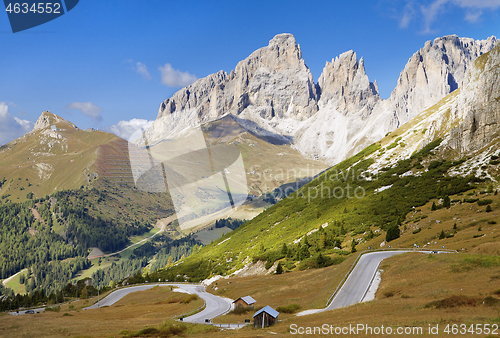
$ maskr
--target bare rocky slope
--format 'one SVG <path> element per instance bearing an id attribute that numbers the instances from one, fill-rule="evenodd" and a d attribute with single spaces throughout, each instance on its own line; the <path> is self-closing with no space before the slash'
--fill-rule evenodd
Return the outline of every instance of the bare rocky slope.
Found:
<path id="1" fill-rule="evenodd" d="M 214 120 L 228 114 L 233 115 L 238 122 L 248 130 L 264 136 L 272 136 L 281 142 L 290 143 L 305 156 L 318 158 L 330 164 L 337 163 L 383 137 L 386 133 L 395 129 L 458 88 L 470 64 L 479 56 L 492 49 L 496 42 L 495 36 L 484 40 L 446 36 L 428 42 L 410 58 L 405 68 L 401 73 L 396 87 L 387 101 L 380 98 L 376 82 L 370 82 L 364 68 L 364 58 L 358 59 L 356 53 L 349 51 L 327 62 L 317 84 L 305 63 L 299 46 L 292 34 L 279 34 L 270 41 L 268 46 L 259 49 L 242 61 L 228 74 L 222 71 L 209 75 L 182 89 L 161 104 L 157 118 L 146 134 L 151 143 L 160 142 L 186 127 Z"/>
<path id="2" fill-rule="evenodd" d="M 477 58 L 471 65 L 462 80 L 462 86 L 442 99 L 435 105 L 429 108 L 381 140 L 382 148 L 371 156 L 375 161 L 371 168 L 375 172 L 382 168 L 394 165 L 397 161 L 405 159 L 431 142 L 437 139 L 442 139 L 441 144 L 435 149 L 437 155 L 444 159 L 453 160 L 465 159 L 467 160 L 452 172 L 452 174 L 467 175 L 472 174 L 476 176 L 488 177 L 495 182 L 499 172 L 496 159 L 499 155 L 500 143 L 500 132 L 498 126 L 500 122 L 500 44 L 489 52 Z"/>

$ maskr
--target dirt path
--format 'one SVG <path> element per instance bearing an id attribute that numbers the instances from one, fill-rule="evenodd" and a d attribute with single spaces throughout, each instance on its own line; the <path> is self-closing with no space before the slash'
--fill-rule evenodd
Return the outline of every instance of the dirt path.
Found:
<path id="1" fill-rule="evenodd" d="M 116 255 L 121 253 L 127 250 L 132 247 L 136 246 L 149 240 L 161 233 L 165 231 L 167 225 L 172 221 L 176 219 L 176 215 L 175 214 L 166 218 L 160 219 L 157 222 L 155 226 L 156 228 L 160 228 L 160 231 L 159 231 L 151 236 L 144 239 L 138 242 L 128 246 L 125 248 L 119 251 L 108 254 L 99 254 L 96 251 L 100 249 L 94 250 L 90 253 L 87 259 L 90 259 L 102 257 L 108 257 Z"/>
<path id="2" fill-rule="evenodd" d="M 11 276 L 3 280 L 2 284 L 5 286 L 7 286 L 6 284 L 11 280 L 17 276 L 17 275 L 26 271 L 28 270 L 26 269 L 24 269 Z"/>

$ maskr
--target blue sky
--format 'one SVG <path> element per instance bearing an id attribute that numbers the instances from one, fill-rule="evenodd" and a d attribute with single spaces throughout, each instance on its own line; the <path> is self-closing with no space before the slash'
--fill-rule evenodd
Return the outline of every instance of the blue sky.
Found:
<path id="1" fill-rule="evenodd" d="M 80 0 L 79 4 L 70 12 L 50 22 L 23 32 L 12 34 L 6 13 L 0 14 L 0 42 L 4 47 L 0 59 L 0 144 L 4 144 L 30 129 L 42 111 L 48 110 L 71 121 L 81 128 L 93 127 L 126 135 L 127 129 L 156 118 L 160 103 L 189 82 L 220 70 L 230 72 L 238 62 L 260 47 L 266 46 L 273 36 L 280 33 L 292 33 L 301 47 L 303 56 L 316 82 L 326 62 L 348 50 L 354 50 L 358 57 L 364 56 L 366 70 L 371 82 L 377 80 L 383 99 L 388 97 L 408 59 L 428 40 L 451 34 L 479 39 L 500 35 L 500 0 L 385 0 L 353 1 L 254 1 L 250 2 L 226 1 L 105 0 Z"/>

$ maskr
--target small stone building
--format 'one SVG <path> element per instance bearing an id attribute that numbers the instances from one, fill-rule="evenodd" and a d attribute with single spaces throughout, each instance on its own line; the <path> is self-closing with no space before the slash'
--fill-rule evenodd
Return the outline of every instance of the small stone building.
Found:
<path id="1" fill-rule="evenodd" d="M 265 306 L 265 307 L 256 312 L 253 317 L 254 319 L 254 328 L 262 328 L 270 326 L 276 323 L 278 318 L 279 312 L 278 312 L 269 306 Z"/>
<path id="2" fill-rule="evenodd" d="M 234 309 L 245 307 L 248 308 L 254 308 L 254 304 L 257 302 L 250 296 L 244 296 L 246 297 L 241 297 L 233 301 L 234 307 Z"/>

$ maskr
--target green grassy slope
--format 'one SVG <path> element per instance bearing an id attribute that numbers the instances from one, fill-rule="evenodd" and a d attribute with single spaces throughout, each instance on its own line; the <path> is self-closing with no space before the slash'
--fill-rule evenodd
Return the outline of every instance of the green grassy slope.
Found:
<path id="1" fill-rule="evenodd" d="M 377 175 L 372 175 L 366 170 L 374 159 L 364 159 L 380 147 L 376 144 L 369 147 L 354 157 L 342 162 L 299 190 L 236 230 L 225 235 L 218 241 L 204 248 L 197 253 L 189 257 L 181 264 L 159 273 L 166 277 L 183 274 L 192 280 L 199 280 L 208 277 L 212 274 L 228 274 L 240 268 L 248 261 L 261 259 L 272 263 L 278 259 L 287 258 L 284 262 L 286 269 L 314 267 L 321 261 L 320 254 L 332 258 L 331 263 L 340 262 L 343 256 L 351 252 L 352 239 L 356 236 L 369 240 L 392 227 L 401 225 L 408 213 L 415 208 L 424 205 L 431 199 L 463 192 L 475 187 L 481 180 L 472 176 L 462 177 L 453 177 L 446 175 L 447 171 L 462 162 L 440 161 L 431 150 L 440 144 L 438 139 L 407 160 L 399 161 L 393 168 L 386 168 Z M 306 257 L 299 254 L 306 242 L 308 250 Z M 287 247 L 288 255 L 281 252 L 284 243 Z M 409 176 L 402 176 L 409 171 L 414 173 Z M 423 162 L 431 163 L 424 167 Z"/>

